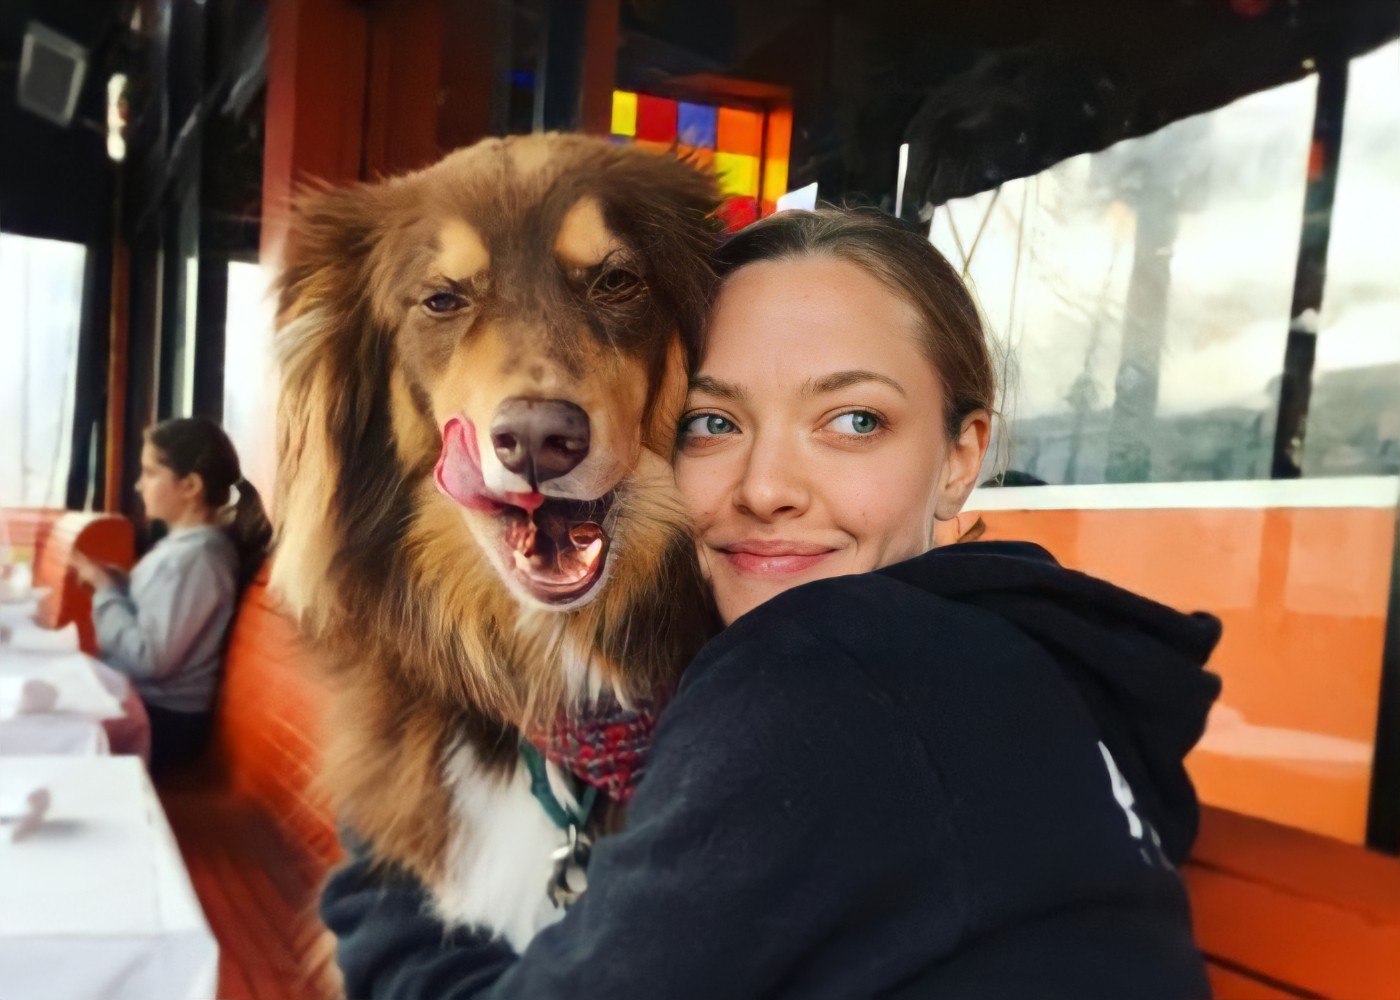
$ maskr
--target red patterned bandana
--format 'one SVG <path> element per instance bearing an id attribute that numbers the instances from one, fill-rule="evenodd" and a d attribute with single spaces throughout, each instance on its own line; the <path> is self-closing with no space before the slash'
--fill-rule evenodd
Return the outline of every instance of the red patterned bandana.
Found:
<path id="1" fill-rule="evenodd" d="M 596 703 L 581 710 L 570 711 L 561 709 L 551 729 L 531 734 L 531 741 L 546 758 L 575 775 L 580 781 L 598 788 L 612 799 L 625 803 L 630 800 L 643 774 L 659 707 L 655 701 L 638 702 L 633 710 L 625 709 L 612 697 L 602 696 Z"/>

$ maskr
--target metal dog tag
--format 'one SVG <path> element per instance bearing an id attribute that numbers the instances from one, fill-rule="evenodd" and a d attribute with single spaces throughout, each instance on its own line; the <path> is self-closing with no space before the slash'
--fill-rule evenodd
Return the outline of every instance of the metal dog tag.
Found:
<path id="1" fill-rule="evenodd" d="M 554 873 L 548 887 L 548 896 L 556 907 L 568 908 L 583 894 L 587 887 L 586 869 L 591 853 L 591 840 L 577 825 L 570 823 L 567 829 L 567 841 L 550 854 L 554 864 Z"/>

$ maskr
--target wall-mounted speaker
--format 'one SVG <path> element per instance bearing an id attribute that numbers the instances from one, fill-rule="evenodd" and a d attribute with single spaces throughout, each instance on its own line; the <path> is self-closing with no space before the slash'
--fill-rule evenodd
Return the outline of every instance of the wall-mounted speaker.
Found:
<path id="1" fill-rule="evenodd" d="M 67 126 L 72 120 L 88 65 L 88 52 L 82 45 L 37 22 L 29 22 L 23 40 L 18 87 L 18 102 L 21 107 L 62 126 Z"/>

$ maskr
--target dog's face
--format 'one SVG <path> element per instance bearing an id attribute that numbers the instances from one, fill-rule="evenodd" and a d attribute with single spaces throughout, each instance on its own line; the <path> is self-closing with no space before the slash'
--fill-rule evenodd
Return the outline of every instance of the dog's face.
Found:
<path id="1" fill-rule="evenodd" d="M 539 144 L 518 144 L 452 158 L 422 179 L 429 211 L 399 234 L 403 267 L 393 272 L 382 293 L 387 320 L 397 326 L 397 347 L 407 402 L 429 416 L 441 444 L 433 478 L 443 494 L 457 504 L 501 578 L 523 601 L 567 609 L 591 599 L 601 587 L 618 521 L 614 514 L 620 484 L 633 475 L 656 475 L 668 458 L 670 426 L 684 385 L 685 352 L 675 312 L 646 257 L 659 249 L 645 231 L 627 229 L 623 217 L 604 200 L 610 188 L 605 174 L 563 173 L 548 158 L 516 183 L 521 196 L 512 211 L 500 212 L 501 187 L 489 182 L 464 191 L 437 180 L 479 171 L 488 177 L 505 162 L 517 175 Z"/>
<path id="2" fill-rule="evenodd" d="M 454 154 L 427 170 L 381 184 L 316 195 L 304 204 L 283 283 L 283 476 L 321 476 L 336 495 L 329 505 L 340 526 L 318 524 L 311 510 L 279 509 L 284 546 L 301 550 L 303 580 L 325 575 L 343 544 L 390 531 L 393 519 L 440 524 L 446 507 L 464 522 L 501 581 L 524 606 L 569 611 L 598 598 L 620 551 L 647 539 L 628 537 L 638 498 L 670 479 L 669 462 L 686 376 L 713 282 L 709 257 L 715 230 L 713 181 L 679 162 L 584 137 L 551 135 L 489 140 Z M 330 414 L 323 448 L 312 434 L 299 441 L 296 425 L 318 422 L 320 409 Z M 388 481 L 376 463 L 393 456 L 398 483 Z M 402 483 L 432 485 L 406 498 Z"/>

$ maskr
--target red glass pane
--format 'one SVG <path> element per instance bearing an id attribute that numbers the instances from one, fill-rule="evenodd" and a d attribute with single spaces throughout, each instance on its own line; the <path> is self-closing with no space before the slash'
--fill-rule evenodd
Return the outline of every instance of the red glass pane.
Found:
<path id="1" fill-rule="evenodd" d="M 669 143 L 676 140 L 678 111 L 677 102 L 643 94 L 638 96 L 636 127 L 636 139 Z"/>
<path id="2" fill-rule="evenodd" d="M 719 207 L 718 215 L 723 221 L 727 230 L 731 232 L 737 231 L 754 222 L 759 218 L 759 204 L 757 199 L 753 197 L 734 197 L 728 199 Z"/>

